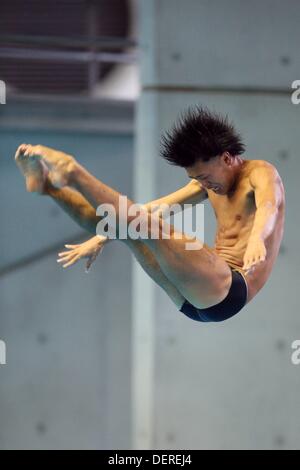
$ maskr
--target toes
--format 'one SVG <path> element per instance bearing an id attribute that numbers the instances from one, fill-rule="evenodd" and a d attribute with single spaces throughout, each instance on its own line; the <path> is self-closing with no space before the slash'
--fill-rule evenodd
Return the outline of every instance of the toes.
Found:
<path id="1" fill-rule="evenodd" d="M 18 147 L 19 152 L 20 151 L 22 151 L 26 150 L 26 148 L 28 144 L 24 143 L 22 144 Z"/>
<path id="2" fill-rule="evenodd" d="M 21 144 L 17 149 L 16 153 L 15 154 L 15 159 L 18 159 L 23 152 L 24 152 L 26 148 L 26 144 Z"/>
<path id="3" fill-rule="evenodd" d="M 30 156 L 34 155 L 34 149 L 31 145 L 27 145 L 25 150 L 24 153 L 25 156 Z"/>
<path id="4" fill-rule="evenodd" d="M 29 144 L 24 143 L 22 144 L 18 147 L 17 152 L 23 152 L 27 149 L 28 145 Z"/>
<path id="5" fill-rule="evenodd" d="M 40 146 L 35 146 L 30 144 L 26 144 L 24 143 L 19 146 L 16 152 L 15 156 L 16 160 L 18 157 L 25 156 L 25 157 L 36 156 L 40 155 Z"/>

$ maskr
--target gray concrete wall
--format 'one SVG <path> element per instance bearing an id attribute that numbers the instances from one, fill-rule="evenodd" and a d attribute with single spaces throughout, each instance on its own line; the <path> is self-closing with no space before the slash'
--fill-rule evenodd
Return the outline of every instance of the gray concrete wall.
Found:
<path id="1" fill-rule="evenodd" d="M 17 146 L 22 142 L 39 143 L 70 152 L 95 175 L 123 193 L 132 196 L 133 139 L 132 134 L 132 105 L 125 106 L 100 102 L 94 103 L 60 101 L 12 100 L 8 97 L 7 104 L 0 108 L 0 176 L 1 219 L 0 242 L 1 247 L 0 266 L 0 338 L 7 343 L 7 365 L 0 367 L 0 449 L 88 449 L 129 448 L 131 444 L 131 280 L 130 272 L 131 256 L 128 250 L 118 242 L 114 242 L 104 250 L 89 274 L 85 274 L 83 261 L 66 272 L 56 263 L 57 252 L 62 250 L 65 243 L 89 238 L 51 199 L 26 193 L 23 179 L 14 163 L 13 156 Z"/>
<path id="2" fill-rule="evenodd" d="M 135 442 L 137 446 L 164 449 L 231 449 L 300 448 L 299 409 L 300 376 L 297 367 L 291 364 L 291 342 L 299 337 L 300 325 L 298 294 L 300 257 L 297 248 L 299 229 L 297 218 L 299 159 L 298 139 L 300 119 L 300 107 L 291 104 L 291 82 L 298 78 L 299 58 L 298 54 L 300 5 L 297 1 L 207 1 L 145 0 L 142 4 L 140 33 L 143 53 L 142 70 L 142 97 L 139 104 L 139 131 L 136 156 L 137 175 L 141 178 L 146 160 L 148 164 L 147 177 L 151 182 L 152 197 L 165 194 L 185 184 L 187 177 L 181 169 L 171 168 L 157 157 L 158 144 L 161 133 L 171 126 L 180 111 L 193 104 L 201 104 L 229 115 L 243 135 L 247 145 L 246 159 L 262 158 L 274 163 L 283 178 L 287 195 L 287 218 L 283 246 L 271 278 L 263 290 L 240 314 L 224 323 L 216 325 L 193 322 L 176 310 L 164 293 L 155 287 L 151 290 L 145 277 L 144 281 L 153 310 L 139 329 L 134 339 L 136 347 L 151 366 L 148 382 L 153 392 L 151 396 L 144 394 L 144 387 L 139 388 L 138 376 L 142 376 L 140 363 L 135 364 L 134 371 L 136 390 L 141 390 L 140 411 L 135 417 Z M 205 214 L 205 242 L 212 242 L 215 227 L 212 212 L 206 203 Z M 137 179 L 135 185 L 137 198 L 143 198 L 146 193 Z M 151 326 L 146 337 L 138 334 L 144 332 L 146 324 Z M 137 294 L 142 298 L 141 281 L 139 277 Z M 138 319 L 139 308 L 132 313 Z M 152 360 L 146 357 L 153 351 Z M 143 139 L 147 139 L 147 146 L 143 146 Z"/>
<path id="3" fill-rule="evenodd" d="M 87 103 L 83 100 L 9 100 L 0 109 L 0 194 L 1 198 L 0 267 L 0 339 L 7 343 L 7 365 L 0 367 L 0 448 L 72 448 L 232 449 L 299 448 L 299 369 L 291 364 L 291 341 L 299 338 L 300 324 L 297 292 L 300 260 L 297 245 L 299 234 L 297 215 L 299 162 L 298 143 L 300 108 L 290 103 L 291 82 L 299 77 L 299 57 L 298 53 L 300 6 L 297 0 L 267 0 L 247 2 L 243 0 L 141 0 L 140 29 L 142 93 L 137 107 L 135 144 L 133 149 L 132 109 L 110 103 Z M 169 166 L 158 158 L 160 134 L 172 124 L 181 110 L 196 102 L 228 114 L 245 137 L 248 158 L 264 158 L 276 165 L 286 186 L 287 204 L 286 229 L 282 249 L 269 282 L 258 296 L 236 317 L 217 325 L 193 322 L 177 311 L 166 296 L 143 272 L 123 245 L 114 243 L 106 249 L 90 274 L 85 275 L 82 264 L 65 273 L 56 264 L 56 254 L 66 242 L 81 239 L 82 231 L 49 200 L 25 193 L 23 181 L 11 159 L 17 145 L 23 141 L 39 142 L 71 152 L 99 178 L 139 202 L 145 202 L 174 190 L 188 182 L 183 170 Z M 205 205 L 205 242 L 212 242 L 215 226 L 212 211 Z"/>

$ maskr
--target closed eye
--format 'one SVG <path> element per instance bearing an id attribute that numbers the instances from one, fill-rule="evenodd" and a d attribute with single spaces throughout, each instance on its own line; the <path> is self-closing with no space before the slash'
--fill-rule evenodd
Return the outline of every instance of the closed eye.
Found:
<path id="1" fill-rule="evenodd" d="M 199 175 L 197 176 L 189 176 L 189 178 L 199 180 L 207 180 L 208 176 L 206 175 Z"/>

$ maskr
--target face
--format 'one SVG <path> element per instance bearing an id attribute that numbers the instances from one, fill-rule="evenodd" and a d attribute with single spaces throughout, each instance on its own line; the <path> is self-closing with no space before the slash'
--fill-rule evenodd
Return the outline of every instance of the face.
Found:
<path id="1" fill-rule="evenodd" d="M 198 161 L 191 167 L 186 168 L 187 173 L 190 178 L 197 179 L 202 185 L 206 189 L 214 191 L 217 194 L 224 194 L 228 193 L 234 182 L 235 177 L 234 166 L 234 158 L 229 153 L 225 152 L 225 153 L 210 160 L 208 162 Z"/>

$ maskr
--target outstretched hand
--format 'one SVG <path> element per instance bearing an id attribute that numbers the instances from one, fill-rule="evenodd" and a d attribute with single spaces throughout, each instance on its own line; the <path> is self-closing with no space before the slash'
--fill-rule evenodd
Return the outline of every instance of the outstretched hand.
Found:
<path id="1" fill-rule="evenodd" d="M 266 248 L 263 240 L 259 238 L 250 239 L 243 259 L 244 263 L 243 268 L 247 274 L 248 273 L 251 272 L 257 265 L 265 261 L 266 257 Z"/>
<path id="2" fill-rule="evenodd" d="M 81 244 L 72 245 L 66 244 L 65 247 L 68 248 L 68 251 L 58 253 L 59 258 L 57 261 L 58 263 L 62 263 L 63 268 L 69 267 L 75 264 L 82 258 L 87 258 L 86 267 L 86 272 L 88 272 L 91 266 L 103 249 L 104 245 L 107 241 L 107 237 L 101 236 L 95 236 L 85 242 Z"/>

